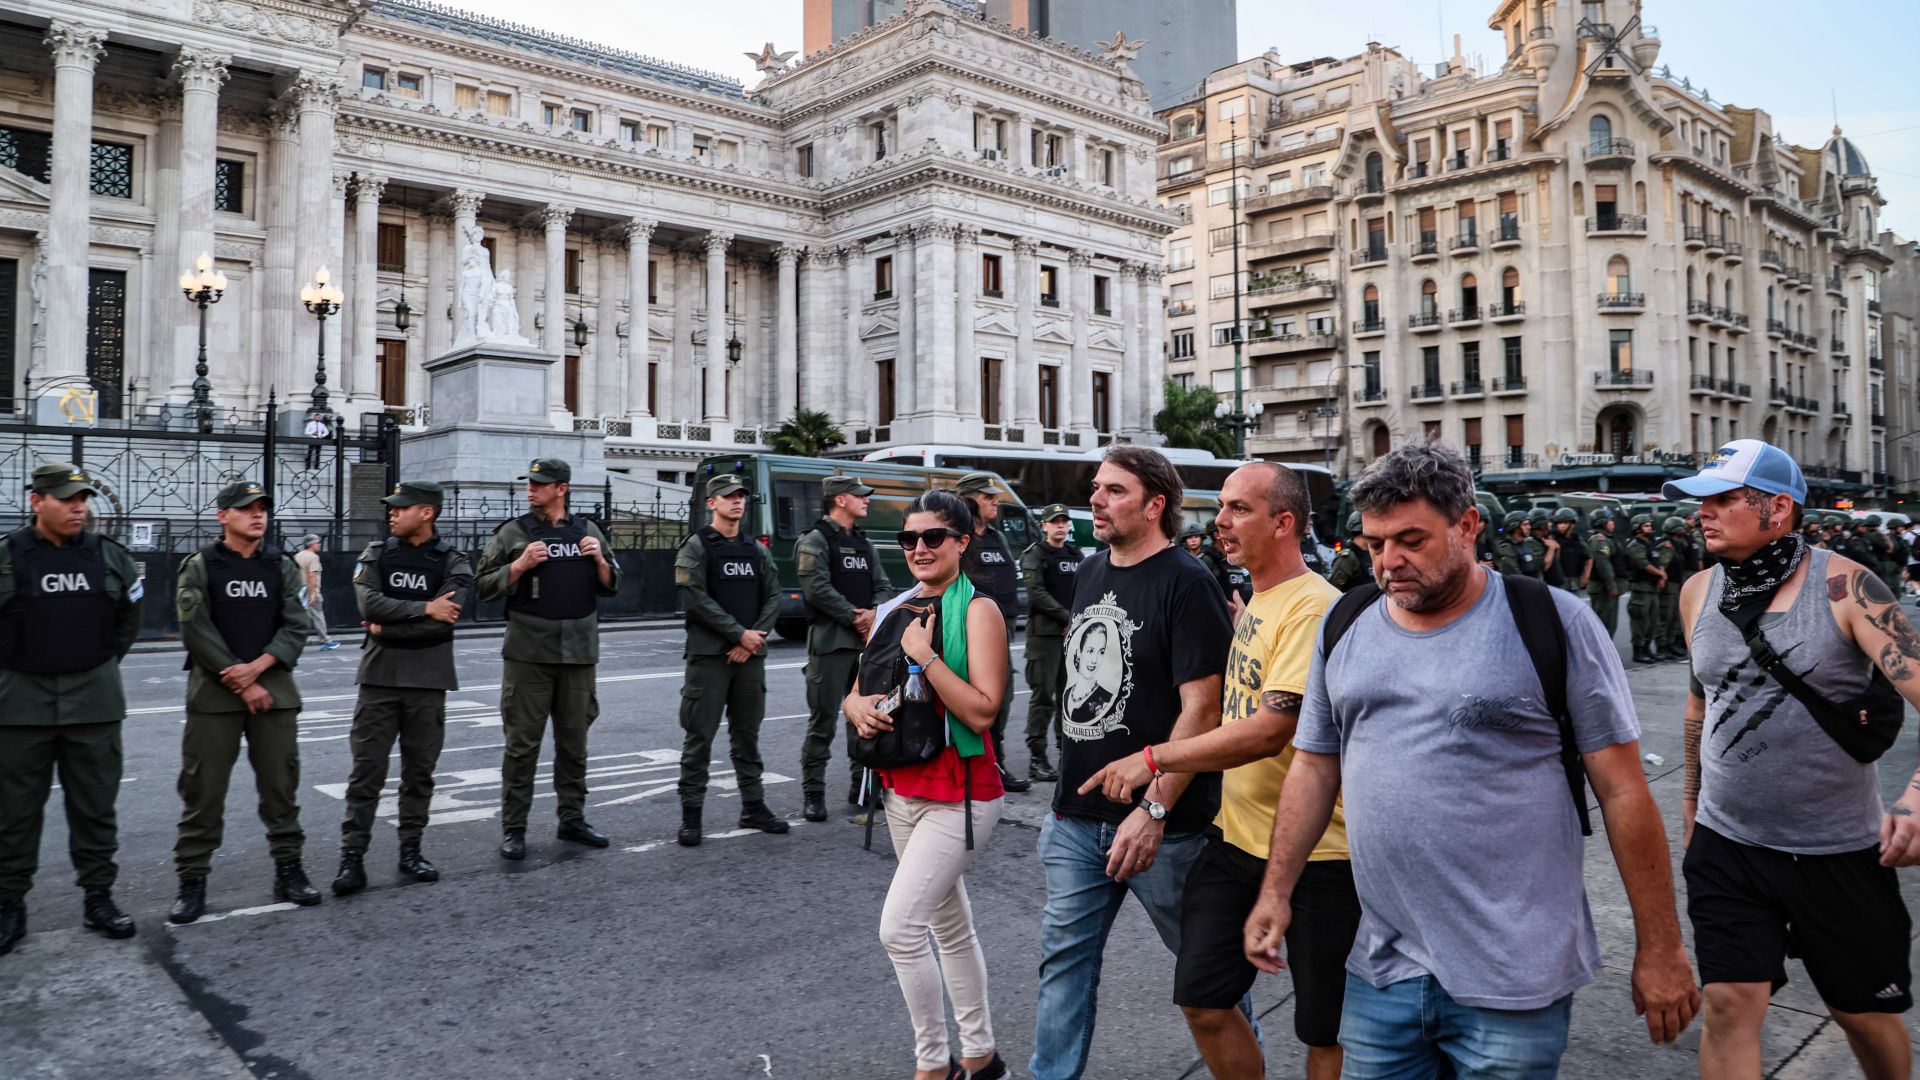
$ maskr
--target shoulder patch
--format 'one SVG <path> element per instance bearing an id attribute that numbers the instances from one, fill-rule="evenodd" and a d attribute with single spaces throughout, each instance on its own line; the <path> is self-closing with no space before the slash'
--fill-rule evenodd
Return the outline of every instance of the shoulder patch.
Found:
<path id="1" fill-rule="evenodd" d="M 675 565 L 675 580 L 676 586 L 691 586 L 695 584 L 695 576 L 692 567 L 684 565 Z"/>

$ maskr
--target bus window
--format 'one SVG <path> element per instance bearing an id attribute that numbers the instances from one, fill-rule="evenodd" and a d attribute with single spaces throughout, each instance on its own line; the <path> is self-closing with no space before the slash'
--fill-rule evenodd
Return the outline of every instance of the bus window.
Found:
<path id="1" fill-rule="evenodd" d="M 774 482 L 773 528 L 775 536 L 787 540 L 796 540 L 820 515 L 820 485 L 818 481 L 798 479 L 781 479 Z"/>
<path id="2" fill-rule="evenodd" d="M 1017 555 L 1022 552 L 1036 540 L 1027 513 L 1012 505 L 1004 502 L 1000 504 L 1000 518 L 996 524 L 1003 534 L 1011 551 Z"/>
<path id="3" fill-rule="evenodd" d="M 885 478 L 865 478 L 865 482 L 876 489 L 870 500 L 868 516 L 859 524 L 876 543 L 891 542 L 895 534 L 904 528 L 905 508 L 926 488 L 917 482 Z"/>

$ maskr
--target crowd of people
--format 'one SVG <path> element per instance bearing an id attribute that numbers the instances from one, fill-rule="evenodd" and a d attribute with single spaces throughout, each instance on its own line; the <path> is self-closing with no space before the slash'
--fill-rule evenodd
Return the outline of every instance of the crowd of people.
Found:
<path id="1" fill-rule="evenodd" d="M 1256 461 L 1232 472 L 1208 532 L 1183 528 L 1179 473 L 1154 449 L 1110 447 L 1089 495 L 1098 552 L 1075 547 L 1066 506 L 1041 509 L 1043 538 L 1016 556 L 999 530 L 996 478 L 978 473 L 913 500 L 895 537 L 912 580 L 894 585 L 862 528 L 874 489 L 842 475 L 824 481 L 821 517 L 795 547 L 808 612 L 802 817 L 823 822 L 833 746 L 844 744 L 855 821 L 884 825 L 897 859 L 876 927 L 911 1019 L 916 1080 L 992 1080 L 1012 1074 L 994 1029 L 984 943 L 972 917 L 965 876 L 990 848 L 1009 794 L 1054 785 L 1036 843 L 1045 889 L 1030 1072 L 1038 1080 L 1088 1075 L 1108 936 L 1131 895 L 1168 951 L 1174 1001 L 1214 1077 L 1262 1077 L 1268 1051 L 1251 1005 L 1258 974 L 1289 969 L 1307 1077 L 1553 1077 L 1567 1045 L 1573 996 L 1602 965 L 1582 868 L 1595 805 L 1633 916 L 1631 997 L 1654 1043 L 1671 1043 L 1701 1014 L 1700 1072 L 1709 1079 L 1758 1076 L 1766 1006 L 1797 956 L 1869 1078 L 1908 1075 L 1909 922 L 1894 869 L 1920 864 L 1920 773 L 1885 807 L 1874 767 L 1920 694 L 1920 639 L 1898 601 L 1905 532 L 1812 519 L 1800 468 L 1778 447 L 1732 442 L 1665 497 L 1698 500 L 1698 514 L 1661 521 L 1563 509 L 1485 521 L 1466 460 L 1442 445 L 1406 446 L 1380 457 L 1351 487 L 1350 542 L 1323 576 L 1307 564 L 1308 496 L 1290 468 Z M 407 480 L 386 497 L 391 535 L 359 554 L 353 586 L 365 629 L 335 895 L 364 889 L 371 828 L 396 741 L 400 758 L 398 871 L 417 882 L 439 877 L 421 849 L 454 670 L 453 625 L 472 598 L 503 599 L 501 858 L 525 859 L 536 760 L 551 728 L 558 841 L 604 848 L 610 840 L 585 819 L 587 737 L 597 713 L 598 600 L 618 592 L 622 572 L 599 525 L 568 510 L 569 463 L 543 458 L 528 466 L 526 514 L 502 525 L 476 561 L 437 535 L 439 485 Z M 93 482 L 74 464 L 46 463 L 31 476 L 32 522 L 0 543 L 0 955 L 20 942 L 51 778 L 61 777 L 87 927 L 121 939 L 137 930 L 112 899 L 124 697 L 118 663 L 136 638 L 143 583 L 124 547 L 86 528 Z M 216 499 L 222 538 L 182 562 L 174 595 L 188 666 L 173 923 L 201 918 L 232 765 L 246 743 L 282 902 L 322 902 L 302 863 L 295 670 L 316 613 L 317 570 L 269 545 L 270 496 L 242 480 Z M 790 824 L 766 805 L 759 742 L 779 584 L 768 550 L 740 528 L 752 491 L 724 474 L 704 484 L 708 521 L 683 542 L 674 564 L 686 625 L 680 844 L 700 845 L 711 757 L 724 719 L 746 828 L 782 835 Z M 1636 661 L 1687 659 L 1682 862 L 1695 955 L 1684 948 L 1666 833 L 1638 753 L 1641 730 L 1611 621 L 1627 591 Z M 1027 775 L 1012 772 L 1006 750 L 1020 586 L 1026 585 Z"/>

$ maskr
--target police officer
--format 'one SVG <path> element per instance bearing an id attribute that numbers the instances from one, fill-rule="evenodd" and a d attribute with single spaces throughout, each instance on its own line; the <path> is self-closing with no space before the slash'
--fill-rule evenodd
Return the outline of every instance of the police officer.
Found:
<path id="1" fill-rule="evenodd" d="M 1189 523 L 1182 532 L 1180 540 L 1183 548 L 1206 569 L 1223 591 L 1223 595 L 1230 599 L 1234 591 L 1233 582 L 1228 574 L 1224 558 L 1206 544 L 1207 535 L 1198 523 Z"/>
<path id="2" fill-rule="evenodd" d="M 878 604 L 894 592 L 869 539 L 856 523 L 867 516 L 873 488 L 853 477 L 835 476 L 823 480 L 823 516 L 799 539 L 795 547 L 796 568 L 810 617 L 805 675 L 809 719 L 801 753 L 804 817 L 811 822 L 825 821 L 826 768 L 836 735 L 840 703 L 850 690 Z M 849 803 L 860 803 L 861 768 L 850 761 Z M 759 597 L 755 596 L 753 616 L 757 618 Z"/>
<path id="3" fill-rule="evenodd" d="M 1873 561 L 1864 565 L 1874 568 L 1890 591 L 1897 595 L 1900 589 L 1898 567 L 1894 559 L 1894 550 L 1892 540 L 1884 529 L 1884 520 L 1879 514 L 1867 516 L 1865 536 Z"/>
<path id="4" fill-rule="evenodd" d="M 1344 593 L 1373 580 L 1370 555 L 1359 541 L 1361 515 L 1356 511 L 1349 514 L 1346 524 L 1347 538 L 1333 560 L 1328 577 L 1328 582 Z"/>
<path id="5" fill-rule="evenodd" d="M 1690 572 L 1687 565 L 1690 556 L 1686 536 L 1687 528 L 1685 519 L 1677 514 L 1667 518 L 1662 524 L 1663 540 L 1656 545 L 1656 551 L 1668 575 L 1660 593 L 1660 636 L 1655 643 L 1655 653 L 1663 659 L 1679 660 L 1687 657 L 1683 628 L 1679 615 L 1679 594 Z"/>
<path id="6" fill-rule="evenodd" d="M 46 462 L 32 470 L 28 501 L 33 522 L 0 540 L 0 955 L 7 954 L 26 932 L 25 898 L 37 868 L 44 809 L 57 767 L 66 808 L 70 853 L 83 894 L 83 924 L 116 939 L 134 935 L 136 926 L 112 901 L 117 843 L 116 798 L 122 770 L 122 722 L 127 711 L 119 663 L 138 635 L 142 584 L 137 566 L 119 542 L 87 530 L 90 497 L 98 493 L 85 471 L 69 462 Z"/>
<path id="7" fill-rule="evenodd" d="M 952 490 L 966 501 L 974 516 L 974 539 L 963 556 L 962 568 L 977 592 L 992 599 L 1000 607 L 1009 643 L 1014 640 L 1019 611 L 1018 590 L 1018 567 L 1003 533 L 993 526 L 1000 516 L 998 479 L 991 472 L 966 473 Z M 1016 792 L 1030 791 L 1032 781 L 1014 775 L 1008 770 L 1004 749 L 1005 733 L 1013 697 L 1012 670 L 1009 666 L 1002 702 L 992 730 L 996 759 L 1006 790 Z M 1045 727 L 1038 727 L 1030 710 L 1028 723 L 1029 739 L 1045 737 Z"/>
<path id="8" fill-rule="evenodd" d="M 418 882 L 438 881 L 440 872 L 421 854 L 421 836 L 428 819 L 435 769 L 443 745 L 446 692 L 459 689 L 454 660 L 454 625 L 475 579 L 471 559 L 435 533 L 444 495 L 440 484 L 428 481 L 406 481 L 384 498 L 391 536 L 371 544 L 361 554 L 354 579 L 357 604 L 368 633 L 356 677 L 359 693 L 349 737 L 353 765 L 346 791 L 340 869 L 330 888 L 338 896 L 358 891 L 367 884 L 363 862 L 396 737 L 401 747 L 398 832 L 400 873 Z"/>
<path id="9" fill-rule="evenodd" d="M 503 734 L 501 857 L 514 861 L 526 857 L 525 835 L 540 748 L 550 716 L 554 739 L 553 776 L 558 821 L 557 840 L 604 848 L 610 841 L 584 819 L 589 728 L 598 715 L 596 677 L 599 654 L 598 598 L 617 594 L 622 572 L 608 552 L 606 535 L 591 521 L 570 513 L 569 504 L 571 465 L 554 457 L 532 460 L 525 480 L 529 512 L 497 527 L 476 570 L 476 592 L 481 600 L 505 599 L 507 623 L 502 649 L 501 713 Z"/>
<path id="10" fill-rule="evenodd" d="M 1624 554 L 1614 536 L 1618 520 L 1614 512 L 1604 506 L 1591 510 L 1588 516 L 1590 532 L 1585 544 L 1591 564 L 1584 584 L 1591 606 L 1607 630 L 1609 641 L 1616 634 L 1621 580 L 1624 576 Z"/>
<path id="11" fill-rule="evenodd" d="M 1660 660 L 1653 650 L 1659 635 L 1659 593 L 1666 580 L 1665 569 L 1659 564 L 1654 551 L 1654 523 L 1650 514 L 1634 515 L 1630 524 L 1632 535 L 1625 545 L 1630 593 L 1628 611 L 1634 662 L 1654 663 Z"/>
<path id="12" fill-rule="evenodd" d="M 1553 512 L 1551 528 L 1555 542 L 1558 546 L 1553 568 L 1560 576 L 1558 586 L 1577 594 L 1583 592 L 1590 572 L 1588 564 L 1589 554 L 1578 530 L 1581 513 L 1573 507 L 1561 507 Z"/>
<path id="13" fill-rule="evenodd" d="M 183 559 L 176 582 L 176 611 L 187 656 L 186 716 L 178 790 L 185 804 L 174 851 L 180 891 L 167 919 L 177 924 L 192 923 L 205 912 L 207 874 L 223 836 L 224 808 L 232 768 L 244 737 L 275 867 L 274 899 L 303 906 L 319 904 L 322 897 L 306 878 L 301 859 L 304 835 L 299 823 L 297 718 L 302 702 L 292 673 L 311 630 L 300 571 L 291 557 L 264 542 L 272 503 L 259 482 L 241 480 L 227 486 L 215 498 L 223 538 Z"/>
<path id="14" fill-rule="evenodd" d="M 1539 580 L 1545 581 L 1556 560 L 1557 550 L 1552 540 L 1546 535 L 1550 525 L 1550 516 L 1544 508 L 1535 508 L 1528 511 L 1526 527 L 1520 545 L 1522 552 L 1523 572 Z M 1532 565 L 1530 570 L 1526 564 L 1526 554 L 1532 554 Z"/>
<path id="15" fill-rule="evenodd" d="M 675 559 L 675 580 L 686 616 L 685 673 L 680 714 L 684 738 L 678 789 L 683 814 L 677 842 L 690 847 L 702 842 L 702 814 L 712 748 L 724 713 L 728 722 L 731 756 L 743 805 L 738 826 L 775 834 L 788 833 L 789 825 L 765 805 L 758 737 L 765 710 L 766 679 L 765 662 L 766 640 L 779 614 L 778 581 L 770 553 L 740 528 L 750 494 L 739 476 L 724 474 L 709 479 L 706 488 L 709 523 L 684 540 Z"/>
<path id="16" fill-rule="evenodd" d="M 1031 693 L 1029 704 L 1028 747 L 1030 755 L 1029 776 L 1034 781 L 1054 782 L 1059 778 L 1047 755 L 1049 744 L 1057 747 L 1060 737 L 1060 697 L 1066 677 L 1064 639 L 1073 604 L 1074 589 L 1083 553 L 1069 541 L 1072 525 L 1067 506 L 1056 503 L 1042 509 L 1041 522 L 1044 538 L 1029 546 L 1021 555 L 1021 570 L 1029 601 L 1029 617 L 1026 636 L 1025 677 Z"/>
<path id="17" fill-rule="evenodd" d="M 1502 573 L 1521 573 L 1538 577 L 1538 567 L 1531 563 L 1531 553 L 1524 547 L 1527 525 L 1525 512 L 1516 510 L 1504 515 L 1502 533 L 1494 539 L 1495 567 Z"/>

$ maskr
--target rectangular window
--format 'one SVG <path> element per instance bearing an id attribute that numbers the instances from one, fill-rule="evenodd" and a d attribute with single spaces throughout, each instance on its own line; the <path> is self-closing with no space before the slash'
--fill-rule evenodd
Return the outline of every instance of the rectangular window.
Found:
<path id="1" fill-rule="evenodd" d="M 871 124 L 869 128 L 873 153 L 873 160 L 878 161 L 884 159 L 888 154 L 887 131 L 887 124 L 883 121 Z"/>
<path id="2" fill-rule="evenodd" d="M 245 162 L 229 159 L 217 159 L 215 165 L 215 183 L 214 206 L 216 211 L 244 214 Z"/>
<path id="3" fill-rule="evenodd" d="M 400 73 L 395 76 L 394 84 L 396 93 L 409 97 L 418 98 L 422 96 L 422 78 L 415 74 Z"/>
<path id="4" fill-rule="evenodd" d="M 1237 240 L 1240 245 L 1245 246 L 1248 242 L 1247 225 L 1243 223 L 1238 225 L 1216 228 L 1209 231 L 1210 250 L 1219 251 L 1231 248 Z"/>
<path id="5" fill-rule="evenodd" d="M 1190 269 L 1195 265 L 1191 238 L 1182 238 L 1168 241 L 1168 271 L 1173 272 Z"/>
<path id="6" fill-rule="evenodd" d="M 619 138 L 622 143 L 636 143 L 640 140 L 641 126 L 637 121 L 627 120 L 620 120 L 619 125 Z"/>
<path id="7" fill-rule="evenodd" d="M 704 158 L 710 153 L 712 145 L 710 137 L 703 135 L 695 135 L 691 142 L 692 153 L 697 158 Z"/>
<path id="8" fill-rule="evenodd" d="M 1609 330 L 1609 354 L 1611 370 L 1615 373 L 1631 372 L 1633 368 L 1632 357 L 1632 331 L 1623 329 Z"/>
<path id="9" fill-rule="evenodd" d="M 1422 348 L 1422 367 L 1423 383 L 1430 393 L 1437 389 L 1441 382 L 1440 367 L 1440 351 L 1438 346 L 1428 346 Z"/>
<path id="10" fill-rule="evenodd" d="M 1104 316 L 1111 315 L 1111 278 L 1104 275 L 1094 275 L 1092 280 L 1093 288 L 1093 306 L 1095 315 Z"/>
<path id="11" fill-rule="evenodd" d="M 982 294 L 989 297 L 999 298 L 1004 296 L 1003 281 L 1003 255 L 987 253 L 982 255 L 981 270 L 981 284 Z"/>
<path id="12" fill-rule="evenodd" d="M 670 128 L 663 124 L 647 124 L 645 132 L 647 142 L 657 148 L 664 148 L 668 143 L 670 136 Z"/>
<path id="13" fill-rule="evenodd" d="M 1469 383 L 1477 383 L 1481 381 L 1480 360 L 1480 345 L 1478 341 L 1461 343 L 1462 378 Z"/>
<path id="14" fill-rule="evenodd" d="M 1107 433 L 1112 431 L 1111 418 L 1111 375 L 1106 372 L 1093 372 L 1092 377 L 1091 399 L 1093 424 L 1096 432 Z"/>
<path id="15" fill-rule="evenodd" d="M 542 116 L 543 124 L 550 127 L 559 125 L 563 111 L 560 106 L 549 103 L 542 103 Z"/>
<path id="16" fill-rule="evenodd" d="M 1465 418 L 1463 425 L 1462 441 L 1468 453 L 1469 463 L 1475 467 L 1479 465 L 1483 437 L 1482 430 L 1482 418 Z"/>
<path id="17" fill-rule="evenodd" d="M 1094 160 L 1095 166 L 1095 182 L 1100 185 L 1113 186 L 1115 182 L 1115 156 L 1114 151 L 1107 149 L 1102 149 L 1097 152 Z"/>
<path id="18" fill-rule="evenodd" d="M 980 407 L 983 422 L 990 425 L 1002 423 L 1002 360 L 997 358 L 982 358 L 980 362 Z"/>
<path id="19" fill-rule="evenodd" d="M 1194 356 L 1194 348 L 1195 334 L 1191 329 L 1173 332 L 1171 342 L 1171 359 L 1177 360 L 1190 359 Z"/>
<path id="20" fill-rule="evenodd" d="M 796 171 L 799 176 L 809 178 L 815 175 L 815 163 L 814 146 L 810 143 L 798 148 L 796 152 Z"/>
<path id="21" fill-rule="evenodd" d="M 1244 201 L 1250 192 L 1252 179 L 1242 179 L 1235 183 L 1218 184 L 1208 189 L 1208 205 L 1222 205 L 1234 202 L 1236 189 L 1239 201 Z"/>
<path id="22" fill-rule="evenodd" d="M 1042 264 L 1039 269 L 1039 301 L 1042 306 L 1059 308 L 1059 300 L 1057 288 L 1058 270 L 1056 266 Z"/>
<path id="23" fill-rule="evenodd" d="M 1363 386 L 1367 399 L 1376 400 L 1382 391 L 1381 374 L 1381 353 L 1377 351 L 1364 352 L 1362 362 Z"/>
<path id="24" fill-rule="evenodd" d="M 512 96 L 508 93 L 497 91 L 488 91 L 486 95 L 486 111 L 489 115 L 502 116 L 512 115 Z"/>
<path id="25" fill-rule="evenodd" d="M 362 87 L 377 90 L 386 90 L 387 76 L 385 70 L 372 67 L 365 67 L 362 74 Z"/>
<path id="26" fill-rule="evenodd" d="M 1229 120 L 1246 115 L 1246 100 L 1242 98 L 1230 98 L 1220 102 L 1218 108 L 1218 120 Z"/>
<path id="27" fill-rule="evenodd" d="M 566 410 L 571 413 L 578 413 L 579 356 L 575 353 L 564 356 L 563 381 L 563 400 Z M 571 348 L 571 341 L 569 337 L 567 347 Z"/>
<path id="28" fill-rule="evenodd" d="M 1505 418 L 1506 444 L 1509 449 L 1509 460 L 1519 465 L 1518 456 L 1524 452 L 1525 439 L 1524 432 L 1524 414 L 1507 414 Z"/>
<path id="29" fill-rule="evenodd" d="M 893 281 L 893 256 L 880 256 L 875 259 L 873 270 L 873 299 L 878 300 L 886 299 L 892 297 Z"/>
<path id="30" fill-rule="evenodd" d="M 565 252 L 564 267 L 564 292 L 569 295 L 578 295 L 581 290 L 582 260 L 580 248 L 567 248 Z"/>
<path id="31" fill-rule="evenodd" d="M 133 148 L 129 145 L 97 141 L 92 142 L 90 183 L 92 193 L 106 197 L 129 199 L 133 198 Z"/>
<path id="32" fill-rule="evenodd" d="M 455 108 L 460 109 L 478 110 L 481 106 L 480 89 L 476 86 L 465 84 L 456 84 L 455 91 Z"/>
<path id="33" fill-rule="evenodd" d="M 381 389 L 382 402 L 387 405 L 406 405 L 406 339 L 379 340 L 376 361 L 378 383 Z"/>
<path id="34" fill-rule="evenodd" d="M 380 223 L 377 227 L 377 268 L 380 272 L 403 273 L 406 268 L 407 231 L 403 223 Z"/>
<path id="35" fill-rule="evenodd" d="M 1520 383 L 1523 379 L 1522 338 L 1516 336 L 1503 339 L 1503 352 L 1505 372 L 1505 378 L 1509 384 Z"/>
<path id="36" fill-rule="evenodd" d="M 647 304 L 658 304 L 658 283 L 657 260 L 649 259 L 647 263 L 648 275 L 648 291 Z"/>
<path id="37" fill-rule="evenodd" d="M 895 416 L 895 365 L 892 359 L 877 360 L 875 364 L 876 392 L 876 425 L 883 426 L 891 424 Z"/>
<path id="38" fill-rule="evenodd" d="M 1059 428 L 1059 400 L 1058 389 L 1059 367 L 1051 365 L 1040 365 L 1038 369 L 1039 389 L 1039 417 L 1042 428 L 1055 429 Z"/>

